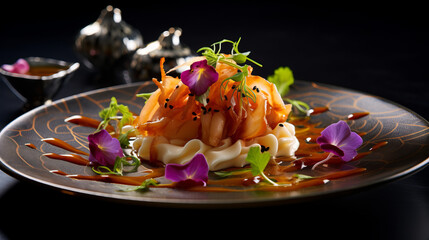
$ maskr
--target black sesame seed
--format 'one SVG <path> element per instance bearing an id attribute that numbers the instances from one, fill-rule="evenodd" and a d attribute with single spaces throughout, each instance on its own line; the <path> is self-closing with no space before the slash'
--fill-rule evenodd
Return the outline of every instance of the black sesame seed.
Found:
<path id="1" fill-rule="evenodd" d="M 230 88 L 235 89 L 236 87 L 236 85 L 234 85 Z"/>
<path id="2" fill-rule="evenodd" d="M 260 91 L 259 88 L 256 88 L 256 90 L 259 94 Z"/>
<path id="3" fill-rule="evenodd" d="M 269 150 L 270 148 L 271 147 L 266 147 L 263 145 L 261 145 L 261 151 L 262 153 Z"/>
<path id="4" fill-rule="evenodd" d="M 194 116 L 193 121 L 196 121 L 197 119 L 197 117 L 195 117 Z"/>
<path id="5" fill-rule="evenodd" d="M 229 110 L 230 110 L 232 106 L 230 106 L 226 109 Z"/>
<path id="6" fill-rule="evenodd" d="M 192 115 L 198 115 L 194 112 L 192 112 Z"/>
<path id="7" fill-rule="evenodd" d="M 284 127 L 284 125 L 283 124 L 279 124 L 280 127 Z"/>
<path id="8" fill-rule="evenodd" d="M 176 87 L 176 89 L 179 88 L 179 85 L 176 85 L 175 89 Z"/>
<path id="9" fill-rule="evenodd" d="M 167 104 L 168 106 L 167 102 L 164 104 L 164 108 L 167 108 Z"/>
<path id="10" fill-rule="evenodd" d="M 219 112 L 219 110 L 217 109 L 212 110 L 215 112 Z"/>
<path id="11" fill-rule="evenodd" d="M 169 105 L 169 108 L 172 109 L 173 109 L 173 105 Z"/>
<path id="12" fill-rule="evenodd" d="M 257 87 L 255 85 L 252 90 L 256 90 Z"/>
<path id="13" fill-rule="evenodd" d="M 245 96 L 245 94 L 243 92 L 242 95 L 243 99 Z"/>
<path id="14" fill-rule="evenodd" d="M 227 96 L 225 94 L 224 97 L 225 101 L 228 100 Z"/>
<path id="15" fill-rule="evenodd" d="M 207 98 L 206 101 L 208 104 L 210 99 L 208 98 Z"/>

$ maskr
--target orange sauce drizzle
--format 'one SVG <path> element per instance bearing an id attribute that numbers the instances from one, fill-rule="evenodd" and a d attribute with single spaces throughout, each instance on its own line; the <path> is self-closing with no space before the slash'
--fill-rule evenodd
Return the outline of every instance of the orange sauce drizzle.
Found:
<path id="1" fill-rule="evenodd" d="M 355 120 L 366 116 L 370 114 L 369 112 L 355 112 L 357 113 L 352 113 L 347 116 L 347 119 L 350 120 Z"/>
<path id="2" fill-rule="evenodd" d="M 42 141 L 58 147 L 66 150 L 72 152 L 79 154 L 85 155 L 89 156 L 89 153 L 85 152 L 74 147 L 67 143 L 62 140 L 55 138 L 43 138 Z"/>
<path id="3" fill-rule="evenodd" d="M 296 152 L 294 157 L 283 157 L 273 158 L 267 166 L 265 172 L 270 178 L 282 184 L 282 186 L 276 186 L 265 184 L 260 176 L 254 176 L 248 171 L 224 178 L 214 177 L 210 177 L 206 187 L 200 186 L 192 186 L 185 189 L 191 191 L 218 192 L 263 191 L 291 191 L 303 188 L 325 184 L 331 180 L 342 178 L 365 171 L 365 168 L 354 168 L 349 170 L 335 171 L 322 176 L 318 176 L 307 180 L 298 181 L 292 177 L 292 173 L 314 164 L 326 158 L 327 154 L 321 150 L 316 141 L 316 139 L 324 128 L 317 127 L 319 123 L 311 123 L 308 118 L 293 118 L 289 121 L 296 127 L 296 136 L 300 143 L 300 147 Z M 75 179 L 97 181 L 139 186 L 147 179 L 160 177 L 164 176 L 164 167 L 157 165 L 151 165 L 150 169 L 144 171 L 144 175 L 138 176 L 96 175 L 78 175 L 68 174 L 60 170 L 52 170 L 49 172 Z M 61 160 L 80 165 L 90 165 L 90 162 L 85 158 L 75 154 L 67 154 L 45 153 L 43 155 L 49 158 Z M 53 138 L 44 138 L 42 141 L 75 153 L 88 156 L 88 153 L 75 148 L 59 139 Z M 74 116 L 65 120 L 68 122 L 94 128 L 98 127 L 100 121 L 82 116 Z M 360 152 L 352 161 L 357 160 L 369 154 L 373 151 L 388 144 L 386 141 L 375 144 L 368 152 Z M 179 187 L 174 183 L 168 184 L 160 184 L 156 186 L 150 186 L 156 188 L 174 188 Z M 343 161 L 337 157 L 332 157 L 326 164 L 343 164 Z M 329 108 L 320 107 L 315 109 L 312 114 L 318 114 L 329 110 Z M 354 113 L 355 118 L 368 115 L 370 113 Z M 31 144 L 26 144 L 27 147 L 36 148 Z"/>
<path id="4" fill-rule="evenodd" d="M 84 158 L 79 155 L 73 154 L 62 154 L 50 153 L 46 153 L 42 155 L 52 159 L 56 159 L 65 161 L 79 165 L 89 165 L 90 161 Z"/>

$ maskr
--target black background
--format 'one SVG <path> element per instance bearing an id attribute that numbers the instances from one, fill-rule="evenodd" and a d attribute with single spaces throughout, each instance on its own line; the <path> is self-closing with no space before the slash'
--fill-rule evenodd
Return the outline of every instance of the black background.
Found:
<path id="1" fill-rule="evenodd" d="M 182 41 L 194 50 L 225 38 L 235 40 L 241 37 L 240 51 L 252 51 L 251 57 L 264 64 L 263 68 L 255 67 L 254 73 L 265 77 L 271 74 L 278 66 L 290 66 L 296 79 L 327 83 L 362 91 L 389 99 L 410 109 L 428 119 L 428 54 L 429 36 L 425 6 L 410 1 L 397 3 L 367 2 L 356 1 L 339 4 L 326 2 L 230 1 L 127 2 L 123 1 L 97 2 L 84 1 L 38 2 L 8 2 L 1 5 L 0 24 L 0 63 L 13 63 L 20 57 L 36 56 L 54 58 L 69 61 L 78 61 L 73 49 L 73 42 L 80 29 L 96 20 L 101 10 L 109 4 L 122 9 L 122 19 L 140 31 L 146 44 L 157 39 L 160 33 L 170 27 L 179 27 L 183 29 Z M 15 238 L 29 235 L 44 236 L 83 236 L 87 234 L 105 236 L 112 234 L 135 234 L 141 238 L 159 237 L 172 234 L 176 236 L 225 238 L 255 236 L 262 238 L 306 239 L 326 237 L 348 239 L 354 238 L 369 239 L 429 239 L 429 170 L 425 169 L 411 177 L 349 195 L 286 206 L 248 209 L 208 210 L 162 209 L 126 205 L 70 196 L 14 179 L 0 171 L 0 238 Z M 95 76 L 82 66 L 75 75 L 59 93 L 55 99 L 102 87 L 110 84 L 91 81 Z M 23 103 L 0 80 L 0 129 L 21 114 L 20 109 Z"/>

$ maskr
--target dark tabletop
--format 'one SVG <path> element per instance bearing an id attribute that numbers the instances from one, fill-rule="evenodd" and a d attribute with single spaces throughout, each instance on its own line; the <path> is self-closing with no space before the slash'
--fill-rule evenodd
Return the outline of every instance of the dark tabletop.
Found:
<path id="1" fill-rule="evenodd" d="M 247 1 L 230 1 L 212 2 L 194 1 L 184 4 L 167 2 L 161 3 L 113 3 L 114 7 L 121 7 L 123 20 L 140 30 L 146 44 L 157 39 L 160 33 L 170 27 L 179 27 L 183 29 L 182 41 L 195 50 L 224 38 L 235 40 L 241 37 L 240 50 L 252 50 L 252 58 L 262 61 L 265 67 L 254 70 L 256 75 L 269 76 L 278 66 L 290 66 L 296 79 L 332 84 L 383 97 L 406 107 L 429 120 L 428 68 L 429 40 L 428 28 L 424 21 L 424 7 L 407 2 L 395 5 L 370 5 L 359 2 L 354 5 L 314 4 L 309 5 L 262 1 L 258 4 Z M 136 234 L 139 238 L 148 237 L 152 233 L 161 236 L 169 234 L 197 237 L 232 238 L 256 235 L 267 238 L 280 237 L 284 239 L 326 237 L 348 239 L 356 237 L 362 239 L 429 239 L 429 167 L 409 177 L 354 193 L 304 203 L 258 208 L 194 210 L 133 206 L 68 195 L 24 181 L 17 180 L 0 171 L 0 238 L 21 238 L 25 236 L 80 237 L 89 234 L 103 237 L 112 234 Z M 73 49 L 74 38 L 81 28 L 94 21 L 106 4 L 93 4 L 89 6 L 84 2 L 59 2 L 53 5 L 32 2 L 25 4 L 25 8 L 18 3 L 9 3 L 2 7 L 3 13 L 0 19 L 0 64 L 14 62 L 18 57 L 38 56 L 73 61 L 78 61 Z M 97 75 L 82 67 L 60 91 L 55 99 L 119 83 L 120 79 L 116 82 L 94 82 Z M 22 102 L 0 80 L 0 130 L 21 114 Z"/>

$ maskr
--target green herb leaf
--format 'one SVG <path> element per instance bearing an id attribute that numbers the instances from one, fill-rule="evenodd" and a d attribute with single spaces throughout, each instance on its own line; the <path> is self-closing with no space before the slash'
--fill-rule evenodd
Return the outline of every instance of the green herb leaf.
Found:
<path id="1" fill-rule="evenodd" d="M 101 175 L 121 175 L 121 177 L 125 171 L 125 173 L 136 172 L 138 168 L 141 164 L 141 162 L 139 158 L 132 156 L 126 156 L 124 157 L 117 157 L 115 161 L 114 165 L 112 169 L 106 166 L 102 166 L 92 167 L 93 172 L 94 172 Z M 133 167 L 133 168 L 129 170 L 125 170 L 123 166 L 129 166 Z"/>
<path id="2" fill-rule="evenodd" d="M 304 180 L 313 179 L 314 177 L 308 175 L 300 174 L 296 174 L 292 175 L 292 177 L 296 178 L 300 181 Z"/>
<path id="3" fill-rule="evenodd" d="M 236 82 L 241 82 L 244 78 L 244 74 L 243 72 L 239 72 L 230 77 L 225 79 L 225 80 L 229 80 L 230 79 Z"/>
<path id="4" fill-rule="evenodd" d="M 120 122 L 121 123 L 121 127 L 125 125 L 130 124 L 132 123 L 134 119 L 133 120 L 133 115 L 129 110 L 128 106 L 122 105 L 118 105 L 118 109 L 121 114 L 122 114 L 122 118 Z"/>
<path id="5" fill-rule="evenodd" d="M 213 173 L 222 178 L 224 178 L 230 176 L 236 175 L 240 175 L 247 172 L 251 171 L 252 170 L 247 168 L 245 169 L 241 169 L 229 171 L 217 171 Z"/>
<path id="6" fill-rule="evenodd" d="M 236 42 L 226 39 L 222 40 L 211 45 L 212 48 L 208 47 L 203 47 L 198 50 L 206 59 L 208 64 L 216 68 L 218 62 L 228 65 L 240 71 L 233 76 L 229 78 L 223 80 L 221 84 L 221 89 L 226 89 L 227 84 L 230 79 L 238 83 L 235 88 L 233 92 L 239 100 L 239 106 L 243 106 L 243 99 L 250 100 L 256 102 L 256 96 L 254 92 L 246 86 L 246 77 L 250 75 L 248 71 L 248 65 L 242 66 L 238 64 L 243 64 L 247 61 L 251 62 L 257 66 L 262 67 L 261 64 L 249 58 L 250 51 L 242 53 L 238 50 L 238 46 L 241 40 L 241 37 Z M 226 43 L 232 44 L 232 49 L 230 54 L 226 55 L 221 53 L 222 45 L 222 44 Z M 220 91 L 220 95 L 221 99 L 224 99 L 223 91 Z"/>
<path id="7" fill-rule="evenodd" d="M 295 108 L 293 109 L 297 109 L 299 113 L 302 113 L 306 115 L 307 116 L 309 109 L 310 111 L 310 106 L 306 103 L 302 101 L 298 100 L 293 100 L 288 98 L 284 98 L 284 100 L 290 103 Z"/>
<path id="8" fill-rule="evenodd" d="M 116 119 L 121 119 L 120 122 L 119 129 L 117 129 L 118 133 L 119 131 L 124 125 L 129 124 L 133 122 L 133 115 L 129 110 L 127 106 L 120 104 L 118 104 L 116 98 L 112 97 L 110 102 L 109 107 L 104 109 L 99 112 L 99 116 L 103 119 L 98 128 L 98 130 L 101 129 L 105 129 L 108 125 L 111 120 Z M 122 115 L 121 117 L 117 117 L 118 112 L 119 113 L 123 114 Z"/>
<path id="9" fill-rule="evenodd" d="M 285 96 L 289 91 L 290 87 L 294 82 L 294 79 L 293 74 L 290 68 L 288 67 L 279 67 L 274 71 L 274 75 L 269 76 L 267 80 L 270 82 L 274 83 L 276 85 L 277 89 L 281 96 Z"/>
<path id="10" fill-rule="evenodd" d="M 247 55 L 249 54 L 246 55 L 241 53 L 237 54 L 235 54 L 233 55 L 233 59 L 236 63 L 241 64 L 245 63 L 247 59 Z M 251 52 L 247 52 L 249 53 Z"/>
<path id="11" fill-rule="evenodd" d="M 136 97 L 140 97 L 146 100 L 147 101 L 152 95 L 153 94 L 155 93 L 153 92 L 149 93 L 144 93 L 136 94 Z"/>
<path id="12" fill-rule="evenodd" d="M 96 174 L 103 175 L 122 175 L 122 173 L 119 173 L 112 170 L 109 167 L 105 166 L 98 166 L 96 167 L 92 167 L 92 171 L 96 173 Z"/>
<path id="13" fill-rule="evenodd" d="M 131 129 L 125 133 L 123 133 L 118 137 L 119 143 L 120 141 L 121 148 L 125 148 L 129 147 L 130 143 L 129 140 L 128 135 L 136 129 Z"/>
<path id="14" fill-rule="evenodd" d="M 250 148 L 248 154 L 246 158 L 246 161 L 250 163 L 251 167 L 251 171 L 253 175 L 254 176 L 261 175 L 265 180 L 273 185 L 277 186 L 279 185 L 267 177 L 264 173 L 264 170 L 268 163 L 271 157 L 269 153 L 270 152 L 267 152 L 261 153 L 260 148 L 255 146 Z"/>
<path id="15" fill-rule="evenodd" d="M 133 187 L 129 187 L 119 190 L 122 191 L 126 192 L 133 191 L 145 191 L 149 190 L 149 187 L 152 186 L 157 186 L 159 183 L 155 179 L 151 178 L 150 179 L 146 179 L 140 186 Z"/>
<path id="16" fill-rule="evenodd" d="M 254 177 L 255 176 L 256 176 L 262 173 L 263 173 L 264 170 L 270 159 L 270 155 L 269 152 L 267 152 L 261 153 L 260 148 L 258 147 L 251 147 L 246 158 L 246 161 L 250 163 L 251 167 L 251 171 Z"/>

